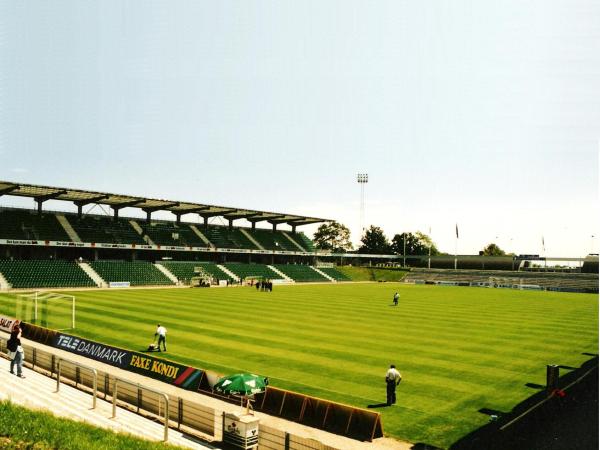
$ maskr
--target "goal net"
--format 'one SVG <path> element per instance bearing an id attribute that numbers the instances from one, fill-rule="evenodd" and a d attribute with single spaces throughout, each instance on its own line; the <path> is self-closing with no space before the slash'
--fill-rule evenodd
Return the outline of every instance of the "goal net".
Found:
<path id="1" fill-rule="evenodd" d="M 75 328 L 75 296 L 62 294 L 51 292 L 35 292 L 30 294 L 23 294 L 17 295 L 16 299 L 15 316 L 19 320 L 55 330 L 67 330 Z"/>

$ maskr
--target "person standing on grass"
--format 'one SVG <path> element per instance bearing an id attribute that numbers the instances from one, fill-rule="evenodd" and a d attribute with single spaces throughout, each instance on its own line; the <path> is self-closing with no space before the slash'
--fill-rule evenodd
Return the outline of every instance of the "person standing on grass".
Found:
<path id="1" fill-rule="evenodd" d="M 158 351 L 162 351 L 160 346 L 162 342 L 165 353 L 166 351 L 166 339 L 167 329 L 163 326 L 160 325 L 162 324 L 157 324 L 157 329 L 155 333 L 155 337 L 158 336 L 158 341 L 157 348 L 158 346 Z"/>
<path id="2" fill-rule="evenodd" d="M 397 292 L 394 294 L 393 301 L 394 306 L 398 306 L 399 297 L 399 293 Z"/>
<path id="3" fill-rule="evenodd" d="M 14 366 L 17 365 L 17 376 L 21 378 L 25 378 L 22 372 L 23 370 L 24 350 L 21 344 L 21 339 L 22 330 L 17 325 L 13 330 L 9 339 L 7 342 L 7 347 L 11 361 L 10 366 L 10 373 L 14 375 Z"/>
<path id="4" fill-rule="evenodd" d="M 400 384 L 402 377 L 399 371 L 396 369 L 393 363 L 388 370 L 386 374 L 385 380 L 386 380 L 387 405 L 390 406 L 396 403 L 396 387 Z"/>

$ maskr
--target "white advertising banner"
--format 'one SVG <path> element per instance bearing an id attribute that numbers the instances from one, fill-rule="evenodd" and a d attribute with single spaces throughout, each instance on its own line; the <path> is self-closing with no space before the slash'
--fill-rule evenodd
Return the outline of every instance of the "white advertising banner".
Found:
<path id="1" fill-rule="evenodd" d="M 163 250 L 197 252 L 224 253 L 249 254 L 261 254 L 296 255 L 313 256 L 317 253 L 305 252 L 292 252 L 261 250 L 220 248 L 198 247 L 178 246 L 158 245 L 136 244 L 98 243 L 57 241 L 35 240 L 0 239 L 0 245 L 29 246 L 60 247 L 95 248 L 125 249 L 148 250 Z"/>
<path id="2" fill-rule="evenodd" d="M 14 327 L 20 323 L 20 320 L 13 318 L 5 316 L 0 315 L 0 330 L 9 333 L 13 330 Z"/>

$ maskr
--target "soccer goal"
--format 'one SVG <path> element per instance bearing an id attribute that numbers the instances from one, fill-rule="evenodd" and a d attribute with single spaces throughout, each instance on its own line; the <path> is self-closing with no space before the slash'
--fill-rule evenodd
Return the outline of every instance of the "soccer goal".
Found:
<path id="1" fill-rule="evenodd" d="M 29 294 L 23 294 L 17 295 L 15 317 L 22 321 L 58 330 L 75 329 L 76 300 L 75 296 L 51 292 L 45 292 L 39 291 Z"/>

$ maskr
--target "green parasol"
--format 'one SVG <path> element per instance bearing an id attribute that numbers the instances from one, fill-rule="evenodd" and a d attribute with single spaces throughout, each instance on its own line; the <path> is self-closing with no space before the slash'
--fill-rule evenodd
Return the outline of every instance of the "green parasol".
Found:
<path id="1" fill-rule="evenodd" d="M 213 389 L 218 392 L 225 394 L 240 396 L 241 405 L 243 405 L 243 400 L 246 399 L 246 414 L 249 414 L 250 405 L 250 401 L 249 397 L 255 394 L 264 392 L 268 383 L 268 378 L 248 373 L 241 373 L 228 376 L 222 378 L 214 385 Z"/>
<path id="2" fill-rule="evenodd" d="M 221 393 L 234 395 L 245 396 L 264 392 L 266 387 L 268 384 L 268 378 L 259 376 L 254 374 L 243 373 L 222 377 L 214 386 L 214 390 Z"/>

